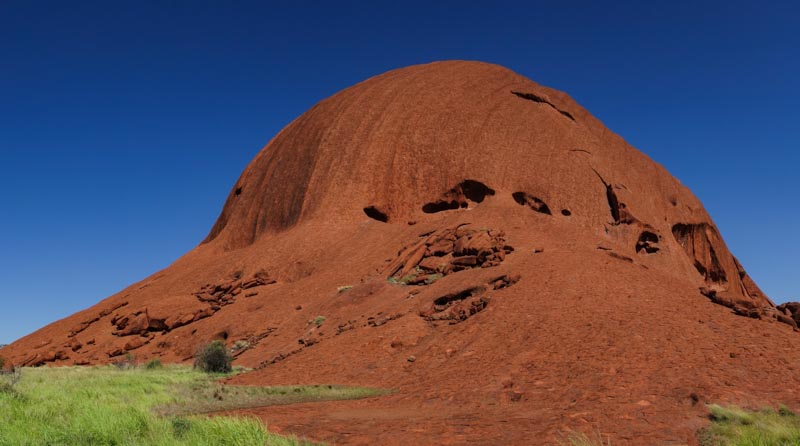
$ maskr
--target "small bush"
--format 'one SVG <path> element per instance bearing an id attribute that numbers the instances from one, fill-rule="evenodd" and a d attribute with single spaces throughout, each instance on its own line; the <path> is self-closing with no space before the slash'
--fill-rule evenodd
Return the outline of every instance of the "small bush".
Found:
<path id="1" fill-rule="evenodd" d="M 5 371 L 0 368 L 0 394 L 4 394 L 12 396 L 17 397 L 21 396 L 15 388 L 16 385 L 20 380 L 22 376 L 21 373 L 21 369 L 14 367 L 9 371 Z"/>
<path id="2" fill-rule="evenodd" d="M 225 345 L 222 341 L 215 340 L 199 349 L 195 357 L 195 361 L 194 366 L 203 371 L 209 373 L 228 373 L 232 371 L 232 358 Z"/>
<path id="3" fill-rule="evenodd" d="M 153 370 L 162 369 L 163 367 L 161 360 L 158 358 L 154 358 L 146 363 L 145 365 L 145 369 L 148 370 Z"/>
<path id="4" fill-rule="evenodd" d="M 1 357 L 0 358 L 0 371 L 1 373 L 4 369 L 5 365 L 5 359 Z"/>
<path id="5" fill-rule="evenodd" d="M 314 321 L 313 321 L 316 326 L 319 327 L 323 324 L 326 319 L 325 317 L 320 315 L 315 318 Z"/>
<path id="6" fill-rule="evenodd" d="M 184 439 L 189 431 L 190 431 L 192 426 L 190 421 L 188 419 L 181 417 L 176 417 L 171 420 L 172 428 L 174 436 L 179 439 Z"/>
<path id="7" fill-rule="evenodd" d="M 17 397 L 18 393 L 14 387 L 14 386 L 8 383 L 0 381 L 0 395 L 4 394 L 13 397 Z"/>
<path id="8" fill-rule="evenodd" d="M 130 353 L 126 353 L 125 356 L 117 360 L 112 363 L 114 366 L 120 370 L 127 370 L 136 368 L 136 356 Z"/>

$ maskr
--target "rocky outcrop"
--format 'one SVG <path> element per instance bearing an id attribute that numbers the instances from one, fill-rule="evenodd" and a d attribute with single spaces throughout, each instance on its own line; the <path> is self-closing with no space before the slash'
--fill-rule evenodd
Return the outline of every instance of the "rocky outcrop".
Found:
<path id="1" fill-rule="evenodd" d="M 490 292 L 512 286 L 520 280 L 520 276 L 502 276 L 490 280 L 488 284 L 473 287 L 438 297 L 433 301 L 430 307 L 419 312 L 419 316 L 435 326 L 444 323 L 451 325 L 462 322 L 487 308 L 492 299 Z"/>
<path id="2" fill-rule="evenodd" d="M 778 306 L 777 309 L 779 313 L 779 317 L 782 322 L 792 325 L 796 328 L 796 327 L 800 326 L 800 302 L 787 302 Z M 785 318 L 789 318 L 788 320 Z"/>
<path id="3" fill-rule="evenodd" d="M 428 284 L 446 275 L 467 269 L 492 267 L 501 263 L 514 249 L 505 242 L 504 232 L 488 229 L 473 229 L 466 226 L 459 226 L 422 234 L 417 242 L 402 249 L 396 258 L 387 269 L 390 282 L 408 285 L 419 285 Z"/>

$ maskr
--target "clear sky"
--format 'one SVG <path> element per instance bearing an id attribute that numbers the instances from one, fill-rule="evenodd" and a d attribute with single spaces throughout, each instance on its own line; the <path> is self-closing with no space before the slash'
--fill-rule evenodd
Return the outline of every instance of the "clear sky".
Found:
<path id="1" fill-rule="evenodd" d="M 666 167 L 702 200 L 731 248 L 765 292 L 778 302 L 800 298 L 800 174 L 800 6 L 795 2 L 623 2 L 445 1 L 138 1 L 134 2 L 2 0 L 0 4 L 0 315 L 0 343 L 9 342 L 52 321 L 89 306 L 169 264 L 205 237 L 237 177 L 260 148 L 281 128 L 318 101 L 361 80 L 394 68 L 443 59 L 470 59 L 498 63 L 546 85 L 566 91 L 613 130 Z"/>

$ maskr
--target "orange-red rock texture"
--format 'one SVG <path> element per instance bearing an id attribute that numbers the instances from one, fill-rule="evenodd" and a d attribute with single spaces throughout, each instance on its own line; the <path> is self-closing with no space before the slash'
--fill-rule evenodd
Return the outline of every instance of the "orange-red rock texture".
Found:
<path id="1" fill-rule="evenodd" d="M 569 430 L 608 435 L 615 445 L 695 444 L 695 431 L 705 423 L 705 402 L 800 407 L 800 340 L 792 307 L 776 308 L 729 251 L 718 229 L 696 197 L 664 168 L 614 134 L 567 95 L 538 84 L 498 65 L 455 61 L 413 66 L 376 76 L 325 99 L 287 126 L 256 156 L 237 181 L 207 239 L 171 266 L 86 310 L 52 324 L 2 349 L 0 353 L 18 365 L 108 364 L 129 351 L 141 360 L 158 356 L 167 361 L 190 361 L 197 346 L 214 338 L 224 339 L 235 349 L 236 363 L 255 369 L 230 381 L 241 384 L 335 383 L 393 388 L 395 394 L 377 399 L 249 410 L 276 430 L 343 444 L 553 444 Z"/>

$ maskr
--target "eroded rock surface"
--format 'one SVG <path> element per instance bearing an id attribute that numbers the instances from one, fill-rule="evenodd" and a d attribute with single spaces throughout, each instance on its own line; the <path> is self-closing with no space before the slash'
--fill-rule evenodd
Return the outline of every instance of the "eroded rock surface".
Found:
<path id="1" fill-rule="evenodd" d="M 428 284 L 443 276 L 467 269 L 492 267 L 500 264 L 514 249 L 505 242 L 504 232 L 484 228 L 476 229 L 465 226 L 459 226 L 454 228 L 448 228 L 421 235 L 419 241 L 402 249 L 396 258 L 387 269 L 390 279 L 395 282 L 410 285 Z"/>

